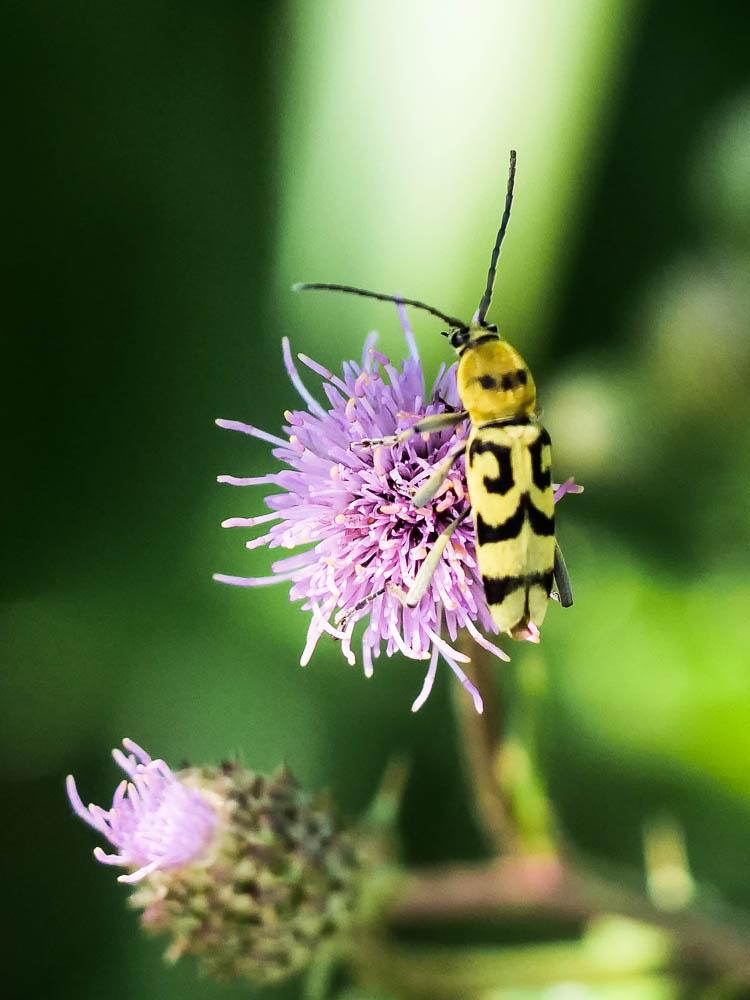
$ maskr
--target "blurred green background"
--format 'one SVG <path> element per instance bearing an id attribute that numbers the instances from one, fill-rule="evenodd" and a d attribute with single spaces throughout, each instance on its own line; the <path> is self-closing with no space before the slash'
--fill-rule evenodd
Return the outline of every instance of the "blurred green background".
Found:
<path id="1" fill-rule="evenodd" d="M 695 875 L 711 889 L 750 909 L 750 474 L 750 290 L 750 90 L 745 3 L 686 0 L 427 3 L 368 2 L 51 4 L 31 1 L 4 8 L 1 59 L 10 118 L 6 131 L 4 516 L 0 764 L 5 815 L 5 996 L 69 998 L 295 997 L 298 984 L 265 992 L 198 981 L 189 961 L 169 970 L 161 961 L 162 942 L 141 939 L 121 886 L 89 857 L 96 838 L 72 818 L 62 790 L 64 773 L 75 772 L 85 800 L 104 801 L 115 784 L 109 750 L 126 734 L 173 763 L 213 761 L 236 750 L 261 771 L 285 759 L 308 787 L 330 787 L 349 815 L 364 807 L 391 751 L 406 750 L 415 762 L 403 819 L 405 855 L 415 864 L 478 857 L 482 850 L 463 787 L 445 669 L 420 715 L 408 712 L 423 677 L 418 663 L 381 660 L 369 682 L 324 641 L 306 671 L 297 665 L 307 623 L 280 588 L 246 592 L 213 585 L 210 572 L 263 573 L 269 558 L 218 527 L 223 517 L 261 512 L 261 495 L 215 485 L 216 473 L 260 474 L 270 468 L 266 446 L 213 427 L 217 415 L 276 429 L 297 399 L 282 370 L 280 337 L 332 367 L 359 354 L 364 334 L 377 325 L 385 350 L 403 356 L 394 314 L 376 303 L 288 294 L 293 280 L 340 280 L 412 294 L 464 315 L 477 303 L 503 196 L 509 147 L 519 149 L 518 186 L 492 314 L 534 369 L 560 477 L 574 473 L 587 492 L 564 502 L 560 529 L 578 600 L 569 614 L 552 608 L 543 637 L 550 682 L 545 708 L 544 767 L 552 796 L 571 839 L 596 860 L 640 865 L 643 820 L 664 809 L 683 823 Z M 449 356 L 433 322 L 417 314 L 414 323 L 428 370 Z"/>

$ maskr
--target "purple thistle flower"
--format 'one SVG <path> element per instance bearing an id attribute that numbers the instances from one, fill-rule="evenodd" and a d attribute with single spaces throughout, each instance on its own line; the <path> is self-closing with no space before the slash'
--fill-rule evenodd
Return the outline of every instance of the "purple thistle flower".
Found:
<path id="1" fill-rule="evenodd" d="M 162 760 L 154 760 L 132 740 L 124 739 L 123 744 L 128 756 L 118 749 L 112 751 L 115 761 L 127 774 L 115 791 L 111 808 L 107 810 L 92 804 L 86 808 L 79 795 L 72 775 L 67 776 L 66 785 L 68 797 L 76 814 L 105 837 L 117 849 L 117 853 L 107 854 L 100 846 L 94 849 L 94 855 L 101 863 L 136 869 L 129 873 L 118 876 L 118 882 L 135 883 L 157 870 L 183 867 L 203 852 L 213 837 L 217 821 L 216 811 L 205 795 L 183 783 Z"/>
<path id="2" fill-rule="evenodd" d="M 441 656 L 473 698 L 477 712 L 483 712 L 482 697 L 458 664 L 471 661 L 452 644 L 463 629 L 483 648 L 504 661 L 510 657 L 482 633 L 497 631 L 488 609 L 475 555 L 474 529 L 469 517 L 454 531 L 429 587 L 416 608 L 408 608 L 403 601 L 436 537 L 469 507 L 463 459 L 458 460 L 437 496 L 424 507 L 415 509 L 412 497 L 438 464 L 468 433 L 468 426 L 413 438 L 392 447 L 352 448 L 360 440 L 390 436 L 428 415 L 461 408 L 455 381 L 456 366 L 442 367 L 427 393 L 420 357 L 403 309 L 399 309 L 409 354 L 399 369 L 374 347 L 376 334 L 367 336 L 361 364 L 345 361 L 341 378 L 301 353 L 298 360 L 320 377 L 329 408 L 324 408 L 307 390 L 296 367 L 287 338 L 282 340 L 285 369 L 308 409 L 287 411 L 283 439 L 238 421 L 217 420 L 217 424 L 273 444 L 272 455 L 288 468 L 253 479 L 220 475 L 217 481 L 236 486 L 274 486 L 280 490 L 264 498 L 270 514 L 225 519 L 223 527 L 252 527 L 271 523 L 268 532 L 246 543 L 247 548 L 309 548 L 272 563 L 273 575 L 252 578 L 214 574 L 214 580 L 247 588 L 275 583 L 291 584 L 290 599 L 302 601 L 311 618 L 300 663 L 306 666 L 324 632 L 340 641 L 343 654 L 354 665 L 353 634 L 358 621 L 368 619 L 360 640 L 364 674 L 371 677 L 374 658 L 397 653 L 428 663 L 424 684 L 411 709 L 416 712 L 429 696 Z M 572 483 L 559 488 L 558 492 L 579 491 Z"/>

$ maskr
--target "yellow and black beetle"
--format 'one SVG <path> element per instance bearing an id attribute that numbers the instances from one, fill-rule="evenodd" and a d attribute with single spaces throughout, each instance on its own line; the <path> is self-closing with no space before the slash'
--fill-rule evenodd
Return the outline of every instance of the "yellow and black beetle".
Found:
<path id="1" fill-rule="evenodd" d="M 511 151 L 505 206 L 490 260 L 485 290 L 471 322 L 467 324 L 421 301 L 340 284 L 310 283 L 295 285 L 295 290 L 331 290 L 409 306 L 426 311 L 448 324 L 447 336 L 458 355 L 457 388 L 463 409 L 426 417 L 393 437 L 359 442 L 362 447 L 394 445 L 416 434 L 428 434 L 470 420 L 470 437 L 444 459 L 414 497 L 414 507 L 424 506 L 436 495 L 455 461 L 464 453 L 468 491 L 475 525 L 477 556 L 487 602 L 497 628 L 516 638 L 533 638 L 543 621 L 554 582 L 560 602 L 565 608 L 573 603 L 570 581 L 555 535 L 550 436 L 536 418 L 536 386 L 528 367 L 517 350 L 501 337 L 496 326 L 487 322 L 501 245 L 509 222 L 516 170 L 516 152 Z M 441 532 L 404 600 L 415 607 L 425 592 L 450 537 L 464 515 Z"/>

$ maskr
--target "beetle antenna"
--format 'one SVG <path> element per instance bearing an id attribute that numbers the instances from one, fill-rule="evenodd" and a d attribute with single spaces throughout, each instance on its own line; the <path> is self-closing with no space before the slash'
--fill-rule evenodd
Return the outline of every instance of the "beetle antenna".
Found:
<path id="1" fill-rule="evenodd" d="M 450 326 L 463 329 L 467 326 L 463 321 L 447 314 L 436 308 L 421 301 L 390 294 L 380 293 L 348 285 L 329 283 L 298 283 L 292 286 L 292 291 L 321 290 L 336 291 L 373 299 L 380 301 L 386 301 L 409 306 L 425 311 L 442 320 Z"/>
<path id="2" fill-rule="evenodd" d="M 504 210 L 492 253 L 488 271 L 486 287 L 475 316 L 475 322 L 483 326 L 491 302 L 500 250 L 507 228 L 510 216 L 513 194 L 516 166 L 516 151 L 511 149 L 510 154 L 509 172 Z"/>

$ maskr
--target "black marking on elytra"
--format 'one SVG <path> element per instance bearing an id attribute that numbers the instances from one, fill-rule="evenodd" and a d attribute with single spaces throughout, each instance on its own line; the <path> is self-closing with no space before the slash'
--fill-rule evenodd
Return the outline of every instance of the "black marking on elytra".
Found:
<path id="1" fill-rule="evenodd" d="M 485 576 L 483 575 L 482 580 L 487 603 L 490 605 L 495 605 L 502 604 L 505 599 L 525 584 L 525 578 L 521 576 L 508 576 L 496 578 Z"/>
<path id="2" fill-rule="evenodd" d="M 551 445 L 551 439 L 546 429 L 540 428 L 539 434 L 535 441 L 529 445 L 529 450 L 531 459 L 532 475 L 534 485 L 541 490 L 547 490 L 551 485 L 551 467 L 549 466 L 545 469 L 543 466 L 543 452 L 545 447 Z"/>
<path id="3" fill-rule="evenodd" d="M 522 386 L 527 384 L 528 378 L 528 372 L 524 369 L 518 369 L 515 374 L 516 374 L 516 380 L 517 384 Z"/>
<path id="4" fill-rule="evenodd" d="M 480 546 L 485 544 L 509 540 L 518 537 L 526 520 L 525 505 L 521 502 L 514 513 L 499 525 L 488 524 L 478 512 L 476 518 L 476 525 L 477 541 Z"/>
<path id="5" fill-rule="evenodd" d="M 529 586 L 536 585 L 542 587 L 548 597 L 550 596 L 553 584 L 553 580 L 554 574 L 552 570 L 544 571 L 533 575 L 533 579 L 529 580 Z"/>
<path id="6" fill-rule="evenodd" d="M 519 576 L 507 576 L 494 578 L 487 576 L 482 577 L 483 585 L 488 605 L 498 605 L 503 603 L 507 597 L 522 587 L 528 591 L 533 586 L 541 586 L 549 597 L 551 591 L 554 573 L 550 570 L 541 572 Z"/>
<path id="7" fill-rule="evenodd" d="M 512 451 L 510 447 L 502 445 L 494 441 L 487 441 L 479 438 L 472 441 L 469 451 L 469 466 L 473 466 L 475 455 L 486 453 L 492 454 L 498 464 L 498 476 L 483 476 L 483 483 L 489 493 L 503 495 L 507 494 L 514 487 L 514 480 L 511 455 Z"/>
<path id="8" fill-rule="evenodd" d="M 501 386 L 502 390 L 507 391 L 512 390 L 515 386 L 515 375 L 512 373 L 507 373 L 502 376 L 501 382 Z"/>
<path id="9" fill-rule="evenodd" d="M 532 531 L 538 536 L 554 536 L 554 513 L 549 517 L 541 512 L 533 504 L 526 493 L 526 509 Z"/>
<path id="10" fill-rule="evenodd" d="M 525 522 L 528 521 L 533 532 L 539 536 L 554 536 L 554 513 L 550 518 L 534 506 L 528 493 L 524 493 L 520 496 L 518 506 L 513 514 L 509 516 L 506 520 L 498 525 L 488 524 L 478 511 L 476 517 L 476 527 L 477 541 L 479 545 L 510 540 L 518 537 Z"/>
<path id="11" fill-rule="evenodd" d="M 485 374 L 476 378 L 482 388 L 488 390 L 498 389 L 498 384 L 493 376 L 489 374 Z"/>

